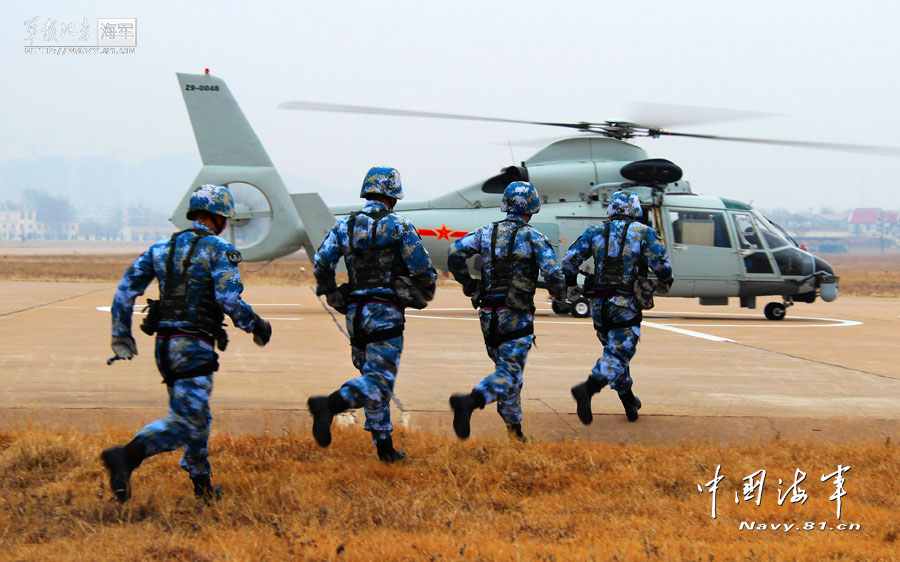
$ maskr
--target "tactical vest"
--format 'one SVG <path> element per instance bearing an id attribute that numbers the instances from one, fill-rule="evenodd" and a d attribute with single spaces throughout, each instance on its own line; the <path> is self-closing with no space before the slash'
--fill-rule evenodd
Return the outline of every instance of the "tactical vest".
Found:
<path id="1" fill-rule="evenodd" d="M 491 272 L 489 279 L 482 267 L 482 279 L 487 278 L 487 285 L 484 294 L 488 295 L 478 303 L 484 309 L 491 309 L 487 332 L 483 333 L 485 344 L 490 347 L 499 347 L 502 343 L 534 334 L 534 326 L 530 323 L 525 327 L 503 333 L 500 332 L 497 308 L 505 307 L 518 312 L 534 312 L 533 299 L 536 288 L 538 270 L 535 256 L 528 258 L 516 258 L 513 253 L 517 233 L 524 223 L 519 221 L 511 221 L 516 224 L 509 236 L 505 254 L 498 258 L 496 253 L 498 232 L 501 222 L 511 222 L 509 219 L 493 223 L 490 251 L 491 261 Z M 518 274 L 515 265 L 520 265 Z"/>
<path id="2" fill-rule="evenodd" d="M 523 278 L 536 287 L 538 270 L 535 258 L 517 259 L 514 255 L 515 240 L 519 229 L 525 224 L 518 221 L 503 220 L 494 222 L 491 236 L 490 253 L 492 265 L 485 294 L 490 295 L 508 295 L 511 289 L 516 285 L 517 277 Z M 509 236 L 505 254 L 498 258 L 496 250 L 499 225 L 504 222 L 514 222 L 515 226 Z M 516 267 L 520 263 L 520 272 L 516 275 Z M 482 266 L 482 279 L 487 276 Z M 530 292 L 533 296 L 534 289 Z"/>
<path id="3" fill-rule="evenodd" d="M 199 240 L 212 235 L 203 229 L 190 229 L 173 234 L 169 246 L 169 252 L 166 264 L 166 275 L 160 297 L 159 322 L 172 323 L 184 323 L 209 333 L 210 340 L 214 339 L 216 333 L 221 330 L 224 314 L 215 299 L 214 282 L 211 276 L 193 277 L 188 274 Z M 175 265 L 176 242 L 178 237 L 188 232 L 192 233 L 194 237 L 180 264 L 177 273 Z M 189 306 L 191 299 L 198 304 L 194 307 Z M 162 334 L 164 328 L 157 330 Z"/>
<path id="4" fill-rule="evenodd" d="M 614 215 L 606 222 L 604 232 L 605 242 L 603 252 L 603 260 L 597 272 L 596 267 L 593 279 L 593 286 L 585 289 L 585 294 L 594 297 L 605 297 L 617 295 L 634 295 L 633 281 L 629 283 L 625 279 L 625 269 L 624 252 L 628 233 L 635 220 L 631 217 L 619 215 Z M 600 303 L 599 323 L 597 317 L 592 315 L 595 331 L 608 333 L 610 330 L 641 326 L 642 318 L 642 313 L 639 309 L 634 318 L 624 321 L 613 321 L 609 319 L 608 311 L 610 304 L 608 298 L 603 298 Z M 609 256 L 609 243 L 612 220 L 621 220 L 625 222 L 619 243 L 619 250 L 617 255 Z M 646 261 L 642 259 L 635 274 L 639 275 L 647 269 Z"/>
<path id="5" fill-rule="evenodd" d="M 378 342 L 401 336 L 404 330 L 403 324 L 390 328 L 373 332 L 365 332 L 362 325 L 362 307 L 371 303 L 384 303 L 401 304 L 394 294 L 391 284 L 394 278 L 408 271 L 395 241 L 382 247 L 375 247 L 377 227 L 380 220 L 392 212 L 386 209 L 380 209 L 370 213 L 359 211 L 351 213 L 347 226 L 349 252 L 354 256 L 353 265 L 348 267 L 349 281 L 349 291 L 383 288 L 391 291 L 392 295 L 357 295 L 348 297 L 348 304 L 356 304 L 357 308 L 353 321 L 353 335 L 351 339 L 351 346 L 362 350 L 370 343 Z M 357 218 L 361 213 L 373 219 L 371 229 L 367 234 L 368 248 L 357 248 L 354 242 L 354 232 Z"/>
<path id="6" fill-rule="evenodd" d="M 351 213 L 347 226 L 349 251 L 354 257 L 353 266 L 348 268 L 350 290 L 365 290 L 377 288 L 383 288 L 391 290 L 391 280 L 398 275 L 402 274 L 406 268 L 399 251 L 396 242 L 380 247 L 375 246 L 377 227 L 381 219 L 392 213 L 383 208 L 370 213 L 359 211 Z M 354 242 L 354 234 L 357 218 L 361 213 L 373 219 L 370 232 L 366 234 L 370 244 L 365 248 L 357 248 Z"/>
<path id="7" fill-rule="evenodd" d="M 598 272 L 595 269 L 594 282 L 594 289 L 606 292 L 616 292 L 628 294 L 633 293 L 633 287 L 625 279 L 625 271 L 624 252 L 629 230 L 634 220 L 630 218 L 616 218 L 606 222 L 604 232 L 605 243 L 603 251 L 603 259 Z M 609 245 L 612 220 L 622 220 L 626 223 L 623 228 L 619 244 L 618 254 L 614 256 L 609 256 Z"/>

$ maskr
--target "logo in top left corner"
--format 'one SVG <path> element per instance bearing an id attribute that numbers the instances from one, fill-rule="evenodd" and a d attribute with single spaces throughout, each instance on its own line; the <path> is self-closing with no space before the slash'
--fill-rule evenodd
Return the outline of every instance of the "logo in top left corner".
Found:
<path id="1" fill-rule="evenodd" d="M 137 36 L 137 27 L 136 18 L 97 18 L 97 34 L 99 46 L 128 46 L 132 47 L 136 46 Z"/>

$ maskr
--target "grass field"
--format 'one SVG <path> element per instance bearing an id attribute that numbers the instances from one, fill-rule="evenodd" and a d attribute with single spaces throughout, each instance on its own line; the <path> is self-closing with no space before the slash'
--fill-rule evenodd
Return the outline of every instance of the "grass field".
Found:
<path id="1" fill-rule="evenodd" d="M 117 282 L 138 254 L 126 255 L 19 255 L 0 255 L 0 280 L 39 281 Z M 848 296 L 875 296 L 896 297 L 900 295 L 900 256 L 895 254 L 859 256 L 844 254 L 821 256 L 834 266 L 840 278 L 840 294 Z M 241 265 L 242 277 L 246 284 L 283 285 L 314 285 L 311 266 L 304 253 L 300 252 L 267 264 L 247 263 Z"/>
<path id="2" fill-rule="evenodd" d="M 654 447 L 565 442 L 516 445 L 501 441 L 475 440 L 465 443 L 409 431 L 398 431 L 397 440 L 411 456 L 397 466 L 378 463 L 372 447 L 361 430 L 339 429 L 330 449 L 320 449 L 309 436 L 285 432 L 279 437 L 215 435 L 211 447 L 216 481 L 224 487 L 225 498 L 209 507 L 193 498 L 188 478 L 176 465 L 176 452 L 146 460 L 133 476 L 134 498 L 124 506 L 111 501 L 98 455 L 104 447 L 130 438 L 124 429 L 111 429 L 102 434 L 56 433 L 33 430 L 0 433 L 0 559 L 11 560 L 364 560 L 896 560 L 900 554 L 900 477 L 900 449 L 893 443 L 825 447 L 784 443 L 725 448 L 705 445 Z M 742 479 L 762 468 L 768 472 L 759 506 L 752 500 L 735 504 L 735 493 L 742 494 Z M 788 489 L 797 468 L 809 474 L 801 485 L 809 499 L 804 503 L 778 505 L 779 488 Z M 841 520 L 836 519 L 835 485 L 820 478 L 836 470 L 838 464 L 852 467 L 845 475 Z M 711 517 L 712 501 L 706 485 L 720 464 L 723 478 L 718 487 L 716 520 Z M 740 530 L 741 522 L 797 525 L 790 530 Z M 838 524 L 859 525 L 858 530 L 837 530 Z"/>

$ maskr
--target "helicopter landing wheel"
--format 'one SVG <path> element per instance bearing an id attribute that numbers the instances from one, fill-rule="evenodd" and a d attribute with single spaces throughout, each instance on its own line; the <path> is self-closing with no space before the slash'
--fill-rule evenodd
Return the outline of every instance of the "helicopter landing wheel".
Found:
<path id="1" fill-rule="evenodd" d="M 764 312 L 766 318 L 770 320 L 777 321 L 783 320 L 786 315 L 786 308 L 783 304 L 774 302 L 766 305 Z"/>
<path id="2" fill-rule="evenodd" d="M 589 301 L 585 298 L 582 297 L 573 303 L 571 309 L 571 315 L 576 318 L 585 318 L 590 316 L 590 308 Z"/>
<path id="3" fill-rule="evenodd" d="M 554 300 L 551 304 L 552 311 L 556 314 L 561 315 L 568 314 L 572 308 L 566 302 L 562 301 L 558 301 Z"/>

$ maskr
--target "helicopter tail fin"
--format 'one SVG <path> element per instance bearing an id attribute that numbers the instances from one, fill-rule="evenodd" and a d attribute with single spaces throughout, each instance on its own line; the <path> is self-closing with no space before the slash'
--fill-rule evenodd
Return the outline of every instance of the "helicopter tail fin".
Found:
<path id="1" fill-rule="evenodd" d="M 191 224 L 185 217 L 193 191 L 200 185 L 210 183 L 229 186 L 235 198 L 236 216 L 230 223 L 229 229 L 225 234 L 242 252 L 246 261 L 259 261 L 270 260 L 291 253 L 303 245 L 308 244 L 298 211 L 283 181 L 223 79 L 207 74 L 189 74 L 177 73 L 177 77 L 188 112 L 203 165 L 170 219 L 177 227 L 186 228 Z"/>

